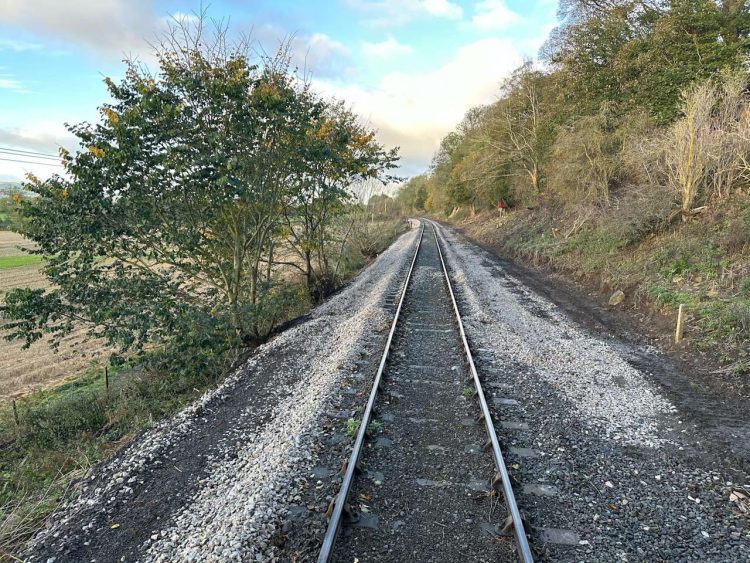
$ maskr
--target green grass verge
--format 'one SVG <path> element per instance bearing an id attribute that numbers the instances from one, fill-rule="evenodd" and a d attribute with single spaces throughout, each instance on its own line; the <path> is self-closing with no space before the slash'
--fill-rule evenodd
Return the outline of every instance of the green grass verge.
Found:
<path id="1" fill-rule="evenodd" d="M 0 488 L 0 553 L 11 553 L 36 530 L 39 525 L 55 507 L 72 479 L 81 475 L 94 464 L 108 456 L 133 435 L 157 420 L 174 413 L 218 381 L 224 371 L 224 363 L 218 358 L 202 371 L 185 368 L 172 371 L 166 365 L 160 370 L 158 361 L 152 361 L 150 368 L 110 369 L 111 388 L 105 389 L 102 367 L 93 367 L 83 376 L 54 388 L 17 400 L 17 422 L 11 403 L 0 406 L 0 474 L 2 481 Z"/>
<path id="2" fill-rule="evenodd" d="M 20 267 L 39 263 L 43 261 L 43 257 L 39 255 L 21 255 L 17 256 L 0 256 L 0 269 Z"/>
<path id="3" fill-rule="evenodd" d="M 722 364 L 736 365 L 735 374 L 745 373 L 750 362 L 750 197 L 738 196 L 719 205 L 710 213 L 684 223 L 676 222 L 656 228 L 633 229 L 620 208 L 600 211 L 601 216 L 574 230 L 573 218 L 544 205 L 530 211 L 518 210 L 500 224 L 491 212 L 468 226 L 469 233 L 478 238 L 501 246 L 510 254 L 537 265 L 550 265 L 560 272 L 591 281 L 605 291 L 621 289 L 638 304 L 646 305 L 663 312 L 674 311 L 683 303 L 690 318 L 687 335 L 698 348 L 711 351 Z"/>

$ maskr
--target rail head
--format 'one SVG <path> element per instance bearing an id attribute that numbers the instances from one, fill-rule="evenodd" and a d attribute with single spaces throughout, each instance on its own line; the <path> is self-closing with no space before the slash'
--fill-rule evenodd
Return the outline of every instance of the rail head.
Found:
<path id="1" fill-rule="evenodd" d="M 464 350 L 477 393 L 477 397 L 485 424 L 486 430 L 491 443 L 493 456 L 497 470 L 501 477 L 501 481 L 506 507 L 512 519 L 514 535 L 518 549 L 519 560 L 525 563 L 533 563 L 533 556 L 529 545 L 521 515 L 515 499 L 511 481 L 507 470 L 489 409 L 486 400 L 482 386 L 467 339 L 463 323 L 440 245 L 437 226 L 434 222 L 428 221 L 432 227 L 439 256 L 455 315 Z"/>
<path id="2" fill-rule="evenodd" d="M 333 511 L 329 521 L 318 558 L 318 563 L 326 563 L 330 561 L 338 532 L 340 528 L 345 506 L 354 477 L 354 473 L 359 459 L 374 405 L 393 339 L 405 297 L 419 252 L 424 234 L 425 223 L 422 219 L 420 231 L 417 237 L 416 248 L 407 273 L 382 356 L 374 379 L 372 388 L 358 430 L 353 448 L 348 461 L 339 492 L 334 501 Z"/>

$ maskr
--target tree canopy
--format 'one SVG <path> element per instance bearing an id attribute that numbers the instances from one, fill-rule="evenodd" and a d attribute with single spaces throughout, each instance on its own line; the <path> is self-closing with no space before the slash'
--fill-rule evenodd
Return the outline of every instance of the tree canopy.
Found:
<path id="1" fill-rule="evenodd" d="M 502 198 L 507 204 L 533 207 L 542 202 L 575 206 L 611 206 L 639 190 L 663 187 L 672 190 L 684 213 L 720 193 L 725 194 L 744 177 L 746 109 L 744 96 L 747 82 L 746 62 L 750 53 L 750 10 L 745 0 L 564 0 L 559 7 L 559 23 L 540 51 L 542 65 L 528 60 L 501 84 L 497 101 L 485 107 L 472 108 L 461 123 L 441 141 L 428 175 L 416 177 L 403 188 L 399 199 L 404 207 L 450 214 L 462 206 L 474 210 L 496 206 Z M 693 178 L 701 178 L 702 187 L 692 186 Z M 693 157 L 702 145 L 702 161 Z M 426 194 L 424 199 L 415 197 L 417 191 Z"/>
<path id="2" fill-rule="evenodd" d="M 10 336 L 32 342 L 47 332 L 58 338 L 83 323 L 93 336 L 103 337 L 122 350 L 141 350 L 152 342 L 210 343 L 218 349 L 249 343 L 266 335 L 283 315 L 294 288 L 278 277 L 278 247 L 305 259 L 287 261 L 305 272 L 311 294 L 333 275 L 329 257 L 335 222 L 351 199 L 346 187 L 357 179 L 384 176 L 397 159 L 396 149 L 387 151 L 344 105 L 323 99 L 292 68 L 284 47 L 274 56 L 253 60 L 246 41 L 230 43 L 221 29 L 211 38 L 202 27 L 182 27 L 166 37 L 157 50 L 157 72 L 129 60 L 123 81 L 105 80 L 112 100 L 100 108 L 100 121 L 69 126 L 82 148 L 75 153 L 63 153 L 65 173 L 43 181 L 32 178 L 26 187 L 40 196 L 24 206 L 24 234 L 37 243 L 52 290 L 18 289 L 7 293 L 2 318 Z"/>

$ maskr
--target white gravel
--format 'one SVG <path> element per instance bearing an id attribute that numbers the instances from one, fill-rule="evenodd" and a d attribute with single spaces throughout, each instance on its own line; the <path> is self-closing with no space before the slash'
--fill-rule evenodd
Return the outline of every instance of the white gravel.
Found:
<path id="1" fill-rule="evenodd" d="M 86 488 L 52 519 L 51 524 L 25 547 L 33 551 L 34 543 L 73 525 L 85 535 L 88 527 L 80 515 L 83 509 L 106 505 L 116 498 L 133 494 L 129 486 L 153 465 L 168 462 L 164 455 L 170 445 L 177 442 L 206 421 L 200 414 L 214 407 L 214 401 L 230 395 L 243 378 L 251 377 L 259 364 L 273 364 L 274 357 L 281 358 L 285 349 L 303 343 L 306 354 L 277 362 L 279 368 L 269 383 L 274 389 L 272 398 L 278 401 L 269 417 L 247 432 L 229 431 L 220 442 L 220 453 L 210 460 L 209 477 L 201 482 L 198 491 L 175 516 L 174 524 L 164 529 L 153 530 L 151 537 L 141 549 L 144 561 L 274 561 L 274 548 L 268 543 L 288 505 L 295 500 L 290 473 L 312 465 L 309 444 L 317 437 L 316 428 L 325 414 L 329 400 L 367 341 L 377 337 L 390 325 L 391 319 L 384 304 L 386 294 L 397 289 L 403 272 L 413 253 L 417 229 L 412 229 L 385 251 L 344 290 L 313 311 L 309 320 L 287 330 L 258 349 L 250 360 L 222 383 L 168 421 L 160 423 L 142 437 L 131 451 L 97 469 L 113 476 L 106 486 L 94 490 Z M 253 415 L 249 407 L 239 415 L 239 419 Z M 287 383 L 291 375 L 296 382 L 291 389 Z"/>
<path id="2" fill-rule="evenodd" d="M 371 334 L 387 327 L 390 321 L 385 314 L 380 300 L 410 255 L 415 236 L 413 232 L 398 241 L 346 290 L 315 310 L 312 320 L 285 332 L 262 348 L 244 370 L 251 373 L 255 362 L 292 342 L 304 341 L 311 352 L 307 358 L 306 372 L 289 395 L 276 406 L 271 417 L 258 432 L 232 437 L 232 441 L 242 442 L 235 459 L 215 462 L 210 475 L 202 484 L 202 491 L 182 509 L 171 528 L 154 534 L 158 537 L 147 549 L 146 561 L 191 561 L 274 560 L 273 551 L 269 541 L 287 505 L 294 502 L 294 493 L 288 489 L 290 471 L 311 465 L 310 446 L 319 419 L 325 412 L 328 398 L 337 387 L 343 374 L 351 371 L 350 364 Z"/>
<path id="3" fill-rule="evenodd" d="M 439 234 L 448 242 L 442 246 L 455 283 L 460 288 L 463 299 L 462 315 L 466 324 L 475 329 L 471 331 L 476 345 L 493 349 L 498 353 L 530 366 L 547 382 L 569 400 L 581 416 L 597 434 L 621 443 L 657 447 L 665 442 L 659 431 L 659 421 L 677 410 L 639 371 L 633 368 L 606 343 L 583 332 L 551 303 L 525 288 L 523 284 L 496 265 L 489 265 L 477 247 L 466 243 L 444 227 Z M 499 272 L 515 285 L 514 292 L 492 273 Z"/>
<path id="4" fill-rule="evenodd" d="M 516 498 L 531 524 L 533 542 L 544 549 L 539 560 L 603 562 L 620 561 L 696 561 L 707 562 L 750 561 L 750 545 L 746 517 L 734 509 L 729 496 L 735 481 L 745 482 L 745 477 L 722 445 L 704 435 L 690 415 L 683 421 L 647 374 L 628 364 L 634 350 L 625 342 L 589 333 L 554 304 L 530 290 L 522 281 L 510 275 L 495 257 L 444 227 L 441 232 L 450 245 L 444 246 L 469 338 L 478 359 L 478 368 L 494 397 L 512 397 L 519 402 L 514 406 L 491 404 L 496 419 L 527 423 L 529 431 L 501 431 L 501 439 L 507 450 L 511 475 L 518 484 L 551 486 L 555 497 L 540 496 L 517 487 Z M 558 529 L 578 540 L 574 545 L 558 545 L 545 534 Z M 652 365 L 668 364 L 666 359 L 655 356 Z M 645 348 L 637 346 L 637 356 L 642 364 Z M 520 449 L 534 452 L 534 457 L 521 456 Z"/>

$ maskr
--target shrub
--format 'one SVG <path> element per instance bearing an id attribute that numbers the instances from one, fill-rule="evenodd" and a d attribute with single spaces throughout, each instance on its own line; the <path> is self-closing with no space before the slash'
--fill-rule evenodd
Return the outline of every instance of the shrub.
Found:
<path id="1" fill-rule="evenodd" d="M 609 229 L 616 233 L 625 245 L 635 244 L 643 240 L 646 236 L 662 231 L 668 224 L 670 216 L 674 209 L 674 196 L 668 189 L 658 185 L 648 186 L 639 186 L 631 185 L 624 189 L 622 195 L 611 208 L 604 214 L 600 220 Z"/>
<path id="2" fill-rule="evenodd" d="M 350 238 L 350 242 L 363 257 L 367 259 L 373 259 L 384 250 L 397 235 L 404 231 L 406 226 L 404 220 L 400 218 L 383 221 L 371 221 L 368 214 L 358 214 L 353 220 L 352 228 Z"/>
<path id="3" fill-rule="evenodd" d="M 739 285 L 739 292 L 741 296 L 747 299 L 750 299 L 750 275 L 741 281 Z"/>
<path id="4" fill-rule="evenodd" d="M 743 74 L 725 75 L 718 84 L 708 80 L 699 83 L 683 93 L 682 117 L 669 128 L 665 138 L 665 160 L 670 184 L 680 196 L 682 216 L 686 218 L 695 212 L 694 205 L 706 203 L 711 197 L 724 197 L 748 180 L 748 166 L 746 157 L 750 149 L 750 118 L 747 111 L 750 102 L 745 91 L 748 78 Z"/>
<path id="5" fill-rule="evenodd" d="M 750 246 L 750 212 L 746 212 L 743 216 L 731 222 L 727 233 L 723 241 L 723 245 L 729 253 L 741 253 L 746 247 Z"/>
<path id="6" fill-rule="evenodd" d="M 73 438 L 85 434 L 93 434 L 100 430 L 108 422 L 107 405 L 100 394 L 92 390 L 85 389 L 21 410 L 20 415 L 21 425 L 19 431 L 19 439 L 24 445 L 42 448 L 57 448 L 66 444 Z"/>
<path id="7" fill-rule="evenodd" d="M 567 200 L 604 204 L 610 204 L 610 191 L 620 172 L 621 164 L 620 154 L 622 147 L 622 138 L 616 131 L 617 123 L 613 109 L 609 104 L 604 104 L 597 114 L 580 118 L 559 132 L 552 148 L 552 161 L 556 164 L 548 169 L 548 186 Z"/>

